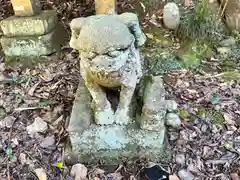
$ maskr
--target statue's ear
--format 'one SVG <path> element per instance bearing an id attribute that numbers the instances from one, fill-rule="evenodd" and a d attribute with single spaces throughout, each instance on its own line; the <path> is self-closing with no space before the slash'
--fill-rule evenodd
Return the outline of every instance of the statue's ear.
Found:
<path id="1" fill-rule="evenodd" d="M 142 46 L 145 42 L 146 41 L 146 37 L 144 33 L 142 31 L 140 27 L 138 18 L 136 14 L 132 13 L 122 13 L 124 14 L 117 15 L 117 18 L 123 22 L 125 24 L 126 24 L 132 34 L 134 35 L 135 39 L 135 46 L 138 47 Z"/>
<path id="2" fill-rule="evenodd" d="M 70 44 L 69 42 L 70 46 L 71 47 L 75 49 L 79 49 L 77 47 L 77 40 L 79 35 L 82 28 L 86 23 L 87 22 L 87 18 L 77 18 L 73 19 L 70 23 L 71 35 Z"/>

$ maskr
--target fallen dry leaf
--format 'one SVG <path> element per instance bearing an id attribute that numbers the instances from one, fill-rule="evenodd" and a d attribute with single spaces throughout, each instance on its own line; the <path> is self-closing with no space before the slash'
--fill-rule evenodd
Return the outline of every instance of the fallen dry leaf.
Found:
<path id="1" fill-rule="evenodd" d="M 227 123 L 227 124 L 231 125 L 235 125 L 236 124 L 235 121 L 234 121 L 232 116 L 228 113 L 223 113 L 224 118 Z"/>
<path id="2" fill-rule="evenodd" d="M 36 174 L 39 180 L 47 180 L 47 176 L 45 170 L 42 168 L 37 168 L 39 169 L 35 169 L 34 171 Z"/>
<path id="3" fill-rule="evenodd" d="M 188 7 L 192 5 L 193 5 L 193 1 L 191 0 L 184 0 L 184 6 Z"/>
<path id="4" fill-rule="evenodd" d="M 240 180 L 238 173 L 231 173 L 230 176 L 232 180 Z"/>
<path id="5" fill-rule="evenodd" d="M 70 175 L 74 177 L 74 180 L 87 180 L 86 175 L 87 177 L 87 168 L 82 164 L 76 164 L 74 165 L 73 165 L 71 170 Z"/>
<path id="6" fill-rule="evenodd" d="M 30 135 L 32 135 L 38 132 L 42 132 L 41 133 L 47 130 L 48 127 L 46 122 L 42 119 L 40 117 L 36 117 L 38 118 L 35 118 L 34 123 L 28 126 L 27 125 L 27 130 Z"/>
<path id="7" fill-rule="evenodd" d="M 20 153 L 19 158 L 20 162 L 22 165 L 26 164 L 27 160 L 26 158 L 26 154 L 22 153 Z"/>
<path id="8" fill-rule="evenodd" d="M 112 173 L 107 175 L 107 178 L 115 180 L 120 180 L 124 177 L 120 174 L 122 173 L 116 172 L 118 173 Z"/>
<path id="9" fill-rule="evenodd" d="M 175 175 L 170 175 L 169 178 L 169 180 L 180 180 L 177 175 L 173 174 Z"/>

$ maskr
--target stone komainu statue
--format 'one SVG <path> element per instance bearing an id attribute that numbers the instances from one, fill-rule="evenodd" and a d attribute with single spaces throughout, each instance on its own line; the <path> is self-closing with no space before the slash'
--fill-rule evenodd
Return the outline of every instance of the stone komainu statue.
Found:
<path id="1" fill-rule="evenodd" d="M 131 120 L 129 113 L 130 109 L 130 105 L 136 86 L 142 74 L 142 69 L 139 52 L 138 48 L 145 43 L 146 38 L 140 28 L 138 19 L 136 15 L 132 13 L 124 13 L 120 15 L 97 15 L 84 18 L 79 18 L 73 19 L 70 25 L 72 33 L 70 44 L 71 47 L 79 51 L 81 61 L 80 62 L 81 74 L 96 106 L 95 111 L 95 122 L 98 124 L 128 124 Z M 104 91 L 102 87 L 111 88 L 120 87 L 120 100 L 116 112 L 113 111 Z"/>

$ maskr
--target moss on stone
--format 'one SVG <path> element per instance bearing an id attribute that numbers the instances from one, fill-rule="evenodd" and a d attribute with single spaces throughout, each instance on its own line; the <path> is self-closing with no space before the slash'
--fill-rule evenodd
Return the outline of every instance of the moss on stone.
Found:
<path id="1" fill-rule="evenodd" d="M 189 119 L 190 115 L 188 111 L 186 109 L 180 108 L 179 110 L 178 108 L 178 113 L 180 117 L 184 120 L 185 120 Z"/>

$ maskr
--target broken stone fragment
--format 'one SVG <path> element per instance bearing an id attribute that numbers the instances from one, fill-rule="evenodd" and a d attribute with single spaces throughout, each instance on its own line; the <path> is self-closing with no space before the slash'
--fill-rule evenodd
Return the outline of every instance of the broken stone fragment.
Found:
<path id="1" fill-rule="evenodd" d="M 152 82 L 148 82 L 146 85 L 144 94 L 143 98 L 143 102 L 144 104 L 142 110 L 141 118 L 140 122 L 140 126 L 142 129 L 158 131 L 164 128 L 164 122 L 166 110 L 165 92 L 162 78 L 159 76 L 155 76 L 153 77 L 152 78 Z"/>
<path id="2" fill-rule="evenodd" d="M 16 16 L 31 16 L 37 14 L 41 11 L 41 5 L 39 0 L 11 0 L 11 2 L 13 6 L 14 11 Z"/>
<path id="3" fill-rule="evenodd" d="M 38 56 L 49 55 L 55 52 L 57 52 L 60 46 L 56 36 L 56 31 L 53 31 L 49 33 L 41 36 L 33 36 L 13 37 L 4 37 L 4 35 L 1 39 L 1 42 L 2 48 L 6 56 L 14 57 L 21 56 L 27 56 L 25 57 L 32 56 Z"/>
<path id="4" fill-rule="evenodd" d="M 53 30 L 57 25 L 57 15 L 56 11 L 52 10 L 47 10 L 49 11 L 42 11 L 39 15 L 28 17 L 20 17 L 12 16 L 1 21 L 0 24 L 1 28 L 3 32 L 4 36 L 10 37 L 15 36 L 13 37 L 20 36 L 24 36 L 41 35 L 46 34 Z"/>

